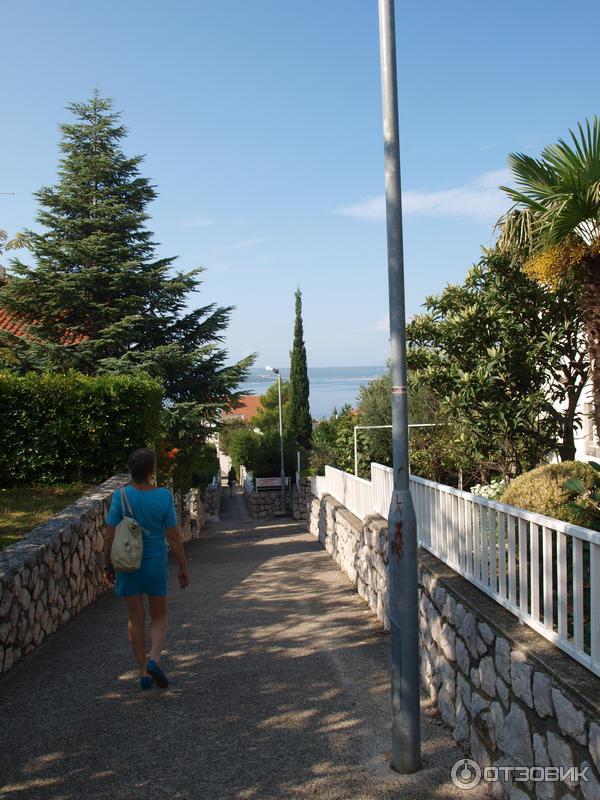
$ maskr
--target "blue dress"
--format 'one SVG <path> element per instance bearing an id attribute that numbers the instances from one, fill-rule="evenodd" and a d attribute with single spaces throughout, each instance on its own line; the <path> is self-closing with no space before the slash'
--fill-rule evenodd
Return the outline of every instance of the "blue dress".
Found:
<path id="1" fill-rule="evenodd" d="M 116 594 L 121 597 L 142 594 L 157 596 L 166 596 L 168 588 L 168 556 L 165 529 L 177 526 L 177 518 L 171 492 L 164 488 L 145 490 L 137 489 L 133 486 L 127 486 L 125 490 L 135 519 L 142 528 L 143 550 L 142 561 L 139 569 L 131 572 L 116 572 Z M 116 491 L 113 495 L 106 523 L 115 527 L 120 523 L 124 516 L 121 504 L 120 492 Z"/>

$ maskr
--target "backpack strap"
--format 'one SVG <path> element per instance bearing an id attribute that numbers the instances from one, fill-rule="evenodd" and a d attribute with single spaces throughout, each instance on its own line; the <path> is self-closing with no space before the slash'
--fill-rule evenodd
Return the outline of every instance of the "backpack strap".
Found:
<path id="1" fill-rule="evenodd" d="M 130 503 L 130 502 L 124 487 L 123 486 L 120 490 L 121 506 L 124 517 L 127 511 L 127 515 L 134 519 L 135 519 Z"/>
<path id="2" fill-rule="evenodd" d="M 146 529 L 141 526 L 137 520 L 133 512 L 128 496 L 126 492 L 125 487 L 121 487 L 120 492 L 121 506 L 122 512 L 125 517 L 126 513 L 128 516 L 136 521 L 139 527 L 143 532 L 147 532 Z"/>

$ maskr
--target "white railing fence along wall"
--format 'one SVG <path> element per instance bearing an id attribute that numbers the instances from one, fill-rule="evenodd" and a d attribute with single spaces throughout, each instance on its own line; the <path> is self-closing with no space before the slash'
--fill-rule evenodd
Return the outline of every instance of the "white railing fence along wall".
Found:
<path id="1" fill-rule="evenodd" d="M 552 642 L 600 676 L 600 533 L 541 515 L 491 501 L 464 491 L 411 475 L 411 489 L 417 518 L 419 543 Z M 393 490 L 393 474 L 391 468 L 372 463 L 370 482 L 327 466 L 325 476 L 315 482 L 316 496 L 331 495 L 362 520 L 375 513 L 387 518 Z"/>
<path id="2" fill-rule="evenodd" d="M 387 519 L 389 509 L 393 492 L 393 471 L 390 467 L 386 467 L 376 463 L 371 463 L 371 481 L 373 485 L 374 507 L 374 512 Z"/>
<path id="3" fill-rule="evenodd" d="M 326 466 L 324 479 L 317 478 L 319 497 L 324 493 L 331 494 L 350 511 L 362 520 L 367 516 L 373 514 L 373 493 L 371 481 L 354 476 L 341 470 Z"/>

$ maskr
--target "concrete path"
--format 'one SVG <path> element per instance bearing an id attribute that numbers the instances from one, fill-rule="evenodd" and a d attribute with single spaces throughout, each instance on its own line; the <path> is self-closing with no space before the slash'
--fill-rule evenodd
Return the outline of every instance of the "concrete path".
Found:
<path id="1" fill-rule="evenodd" d="M 32 800 L 120 800 L 189 798 L 203 800 L 281 800 L 285 798 L 323 798 L 377 800 L 381 798 L 468 798 L 450 784 L 450 767 L 461 755 L 426 703 L 423 707 L 423 772 L 407 777 L 394 775 L 386 766 L 388 739 L 388 640 L 322 547 L 301 527 L 286 519 L 257 525 L 248 518 L 240 496 L 225 500 L 220 522 L 207 526 L 202 539 L 187 545 L 193 584 L 182 593 L 172 572 L 171 626 L 164 664 L 173 680 L 168 690 L 139 691 L 127 640 L 125 606 L 117 597 L 104 598 L 62 629 L 0 681 L 0 798 Z"/>

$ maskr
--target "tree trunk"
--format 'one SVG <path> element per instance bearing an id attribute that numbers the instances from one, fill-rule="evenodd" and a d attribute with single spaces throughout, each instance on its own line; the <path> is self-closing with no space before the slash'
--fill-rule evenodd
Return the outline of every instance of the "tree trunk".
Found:
<path id="1" fill-rule="evenodd" d="M 558 450 L 561 462 L 575 460 L 576 448 L 574 438 L 574 433 L 572 424 L 569 424 L 566 420 L 563 428 L 562 443 L 558 446 Z"/>
<path id="2" fill-rule="evenodd" d="M 585 331 L 590 362 L 590 375 L 592 380 L 593 398 L 593 417 L 597 436 L 600 440 L 600 257 L 595 257 L 587 263 L 587 272 L 583 285 L 582 308 L 582 318 Z"/>
<path id="3" fill-rule="evenodd" d="M 587 379 L 579 378 L 575 378 L 572 385 L 569 386 L 567 393 L 567 406 L 562 416 L 562 440 L 558 447 L 558 450 L 561 461 L 571 461 L 575 460 L 576 453 L 575 436 L 575 421 L 577 414 L 578 405 Z"/>

